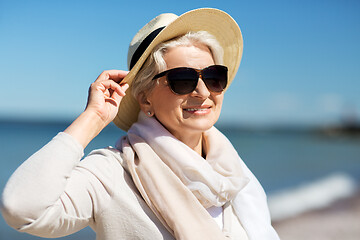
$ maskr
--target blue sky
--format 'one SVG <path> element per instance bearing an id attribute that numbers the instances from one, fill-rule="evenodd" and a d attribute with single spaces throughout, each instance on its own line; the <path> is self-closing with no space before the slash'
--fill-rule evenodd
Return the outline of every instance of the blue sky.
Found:
<path id="1" fill-rule="evenodd" d="M 126 69 L 126 59 L 128 45 L 135 33 L 146 23 L 158 14 L 165 12 L 172 12 L 178 15 L 195 8 L 204 7 L 215 7 L 227 12 L 239 23 L 244 39 L 244 54 L 237 76 L 226 94 L 220 123 L 232 123 L 248 125 L 299 124 L 303 125 L 314 124 L 319 125 L 337 123 L 347 115 L 356 115 L 360 119 L 360 1 L 341 0 L 313 1 L 308 0 L 296 1 L 250 1 L 233 0 L 211 1 L 153 1 L 149 2 L 121 1 L 33 1 L 1 0 L 0 8 L 0 118 L 8 117 L 26 119 L 73 119 L 83 111 L 86 103 L 88 87 L 104 69 Z"/>

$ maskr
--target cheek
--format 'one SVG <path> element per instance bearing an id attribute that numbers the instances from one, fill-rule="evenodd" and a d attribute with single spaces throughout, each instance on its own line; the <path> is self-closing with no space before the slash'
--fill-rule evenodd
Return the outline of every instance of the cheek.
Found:
<path id="1" fill-rule="evenodd" d="M 175 133 L 172 131 L 177 131 L 177 130 L 183 121 L 183 115 L 182 110 L 179 103 L 176 101 L 172 99 L 166 99 L 161 102 L 159 102 L 157 106 L 154 108 L 155 116 L 162 125 L 164 125 L 167 130 L 173 133 Z"/>
<path id="2" fill-rule="evenodd" d="M 176 107 L 177 105 L 170 101 L 165 99 L 157 103 L 154 107 L 154 108 L 156 115 L 169 116 L 167 117 L 171 116 L 172 113 L 178 109 Z"/>
<path id="3" fill-rule="evenodd" d="M 175 95 L 167 89 L 161 89 L 161 91 L 154 91 L 151 101 L 152 105 L 156 115 L 159 116 L 167 117 L 168 118 L 175 113 L 175 114 L 179 114 L 179 113 L 181 109 L 182 99 Z"/>
<path id="4" fill-rule="evenodd" d="M 213 98 L 216 105 L 216 108 L 220 111 L 221 109 L 224 97 L 224 94 L 222 93 L 220 94 L 213 97 Z"/>
<path id="5" fill-rule="evenodd" d="M 181 105 L 182 101 L 178 99 L 177 99 L 167 98 L 169 99 L 165 99 L 159 103 L 160 106 L 158 110 L 159 110 L 159 113 L 168 118 L 178 117 L 181 115 L 182 117 L 182 110 Z"/>

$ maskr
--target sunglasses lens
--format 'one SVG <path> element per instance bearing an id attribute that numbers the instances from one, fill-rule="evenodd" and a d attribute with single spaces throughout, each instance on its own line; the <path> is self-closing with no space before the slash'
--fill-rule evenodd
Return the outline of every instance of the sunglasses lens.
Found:
<path id="1" fill-rule="evenodd" d="M 203 80 L 210 91 L 216 92 L 220 92 L 224 90 L 226 88 L 227 82 L 227 68 L 224 66 L 214 65 L 216 66 L 211 66 L 205 69 L 204 68 L 203 76 Z"/>
<path id="2" fill-rule="evenodd" d="M 177 68 L 179 69 L 174 69 L 167 74 L 167 79 L 172 90 L 174 92 L 178 94 L 187 94 L 192 92 L 196 88 L 197 82 L 197 73 L 194 69 L 186 68 Z"/>
<path id="3" fill-rule="evenodd" d="M 197 85 L 199 76 L 197 70 L 191 68 L 187 68 L 176 68 L 166 71 L 167 80 L 171 89 L 174 93 L 182 95 L 191 93 L 195 90 Z M 206 68 L 202 70 L 201 76 L 208 89 L 213 92 L 222 92 L 226 88 L 227 82 L 227 67 L 220 65 L 214 65 Z M 157 78 L 157 76 L 154 77 Z"/>

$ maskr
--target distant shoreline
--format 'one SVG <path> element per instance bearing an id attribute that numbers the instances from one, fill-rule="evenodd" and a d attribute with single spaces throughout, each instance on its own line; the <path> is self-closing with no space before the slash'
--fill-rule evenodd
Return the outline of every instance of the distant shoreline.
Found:
<path id="1" fill-rule="evenodd" d="M 224 132 L 231 131 L 243 132 L 256 133 L 256 132 L 267 133 L 292 134 L 290 133 L 313 134 L 328 137 L 341 137 L 343 136 L 360 137 L 360 124 L 346 125 L 313 126 L 297 125 L 286 125 L 260 126 L 253 126 L 237 124 L 226 123 L 219 123 L 215 126 Z M 24 125 L 45 126 L 58 125 L 67 126 L 71 124 L 72 120 L 66 119 L 32 119 L 10 118 L 0 118 L 0 125 L 4 125 L 8 124 L 13 125 Z M 111 123 L 107 128 L 116 128 L 115 124 Z"/>
<path id="2" fill-rule="evenodd" d="M 71 120 L 67 120 L 61 119 L 62 120 L 50 119 L 52 120 L 46 119 L 29 119 L 11 118 L 0 118 L 0 124 L 19 124 L 38 125 L 45 125 L 43 124 L 50 125 L 69 124 L 71 123 Z"/>

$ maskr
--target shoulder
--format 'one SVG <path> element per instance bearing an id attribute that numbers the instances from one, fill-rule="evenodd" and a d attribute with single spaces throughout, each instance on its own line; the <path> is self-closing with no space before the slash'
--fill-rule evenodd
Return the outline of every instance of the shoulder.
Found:
<path id="1" fill-rule="evenodd" d="M 79 163 L 78 168 L 86 169 L 94 174 L 111 176 L 114 172 L 116 170 L 122 169 L 122 164 L 121 166 L 122 159 L 119 151 L 116 149 L 109 147 L 108 148 L 98 149 L 92 151 Z"/>
<path id="2" fill-rule="evenodd" d="M 91 152 L 82 160 L 78 164 L 75 168 L 72 174 L 71 179 L 77 179 L 77 181 L 84 181 L 84 184 L 88 185 L 88 190 L 93 188 L 98 190 L 101 189 L 105 189 L 110 196 L 114 193 L 116 178 L 123 175 L 124 170 L 120 162 L 121 158 L 118 150 L 111 148 L 106 148 L 102 149 L 98 149 Z"/>

